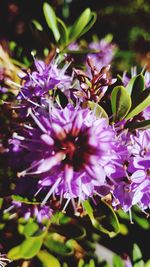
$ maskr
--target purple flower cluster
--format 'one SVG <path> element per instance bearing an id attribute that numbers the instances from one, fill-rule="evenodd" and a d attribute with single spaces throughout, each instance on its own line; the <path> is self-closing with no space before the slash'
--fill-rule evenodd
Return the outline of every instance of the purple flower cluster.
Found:
<path id="1" fill-rule="evenodd" d="M 32 71 L 27 71 L 26 74 L 25 74 L 21 76 L 22 80 L 22 84 L 20 92 L 18 99 L 33 99 L 36 97 L 40 98 L 48 94 L 49 90 L 55 90 L 53 89 L 58 88 L 64 91 L 67 87 L 67 90 L 70 86 L 72 79 L 71 77 L 66 74 L 65 75 L 66 70 L 70 63 L 66 63 L 63 68 L 58 68 L 59 62 L 55 60 L 52 60 L 48 65 L 41 60 L 34 60 L 34 66 L 35 70 L 31 72 Z"/>
<path id="2" fill-rule="evenodd" d="M 137 205 L 144 211 L 148 209 L 150 204 L 150 130 L 142 130 L 130 131 L 124 127 L 126 122 L 122 121 L 118 123 L 109 123 L 109 119 L 103 116 L 103 114 L 97 114 L 96 109 L 89 109 L 88 101 L 92 101 L 96 103 L 100 102 L 109 86 L 113 84 L 114 80 L 107 77 L 107 72 L 111 66 L 104 67 L 98 71 L 92 61 L 88 59 L 88 63 L 91 69 L 92 78 L 88 77 L 86 74 L 79 70 L 74 71 L 74 77 L 65 74 L 67 68 L 69 63 L 66 63 L 62 69 L 57 67 L 57 58 L 48 65 L 41 61 L 35 61 L 36 70 L 32 72 L 28 72 L 23 79 L 19 96 L 19 103 L 28 103 L 28 109 L 21 127 L 15 130 L 12 137 L 9 141 L 10 145 L 10 151 L 23 162 L 18 167 L 18 171 L 17 175 L 21 180 L 27 178 L 31 183 L 36 180 L 33 195 L 41 205 L 25 208 L 24 204 L 20 204 L 26 218 L 31 215 L 37 218 L 40 223 L 43 218 L 48 218 L 52 213 L 50 204 L 53 199 L 57 200 L 61 209 L 65 210 L 69 202 L 72 202 L 75 212 L 83 201 L 89 198 L 93 198 L 97 195 L 104 198 L 108 193 L 112 198 L 112 205 L 115 209 L 121 207 L 126 212 L 131 210 L 132 206 Z M 62 105 L 55 95 L 55 88 L 58 88 L 62 93 L 66 90 L 74 92 L 65 95 L 69 104 Z M 72 85 L 75 79 L 78 79 L 78 89 Z M 51 89 L 52 95 L 48 94 Z M 63 205 L 65 199 L 65 205 Z"/>
<path id="3" fill-rule="evenodd" d="M 89 45 L 89 47 L 92 51 L 93 50 L 97 51 L 97 53 L 90 54 L 88 55 L 92 57 L 94 66 L 95 66 L 99 69 L 100 69 L 105 66 L 106 66 L 111 63 L 112 60 L 115 54 L 117 48 L 115 44 L 111 43 L 104 39 L 103 39 L 98 42 L 98 41 L 91 42 Z"/>
<path id="4" fill-rule="evenodd" d="M 44 204 L 53 193 L 57 195 L 62 196 L 68 199 L 77 198 L 83 200 L 88 197 L 94 195 L 95 188 L 105 184 L 106 182 L 106 173 L 105 168 L 110 161 L 116 158 L 115 151 L 115 133 L 111 126 L 108 125 L 106 119 L 98 118 L 88 109 L 82 109 L 78 107 L 75 108 L 71 105 L 67 105 L 64 109 L 60 109 L 53 107 L 50 114 L 44 114 L 40 113 L 34 114 L 31 110 L 30 113 L 35 122 L 37 127 L 26 129 L 26 134 L 22 136 L 15 134 L 12 142 L 16 148 L 23 147 L 28 153 L 27 159 L 30 163 L 28 168 L 17 175 L 22 176 L 40 176 L 39 183 L 39 188 L 49 187 L 50 189 L 43 202 Z"/>

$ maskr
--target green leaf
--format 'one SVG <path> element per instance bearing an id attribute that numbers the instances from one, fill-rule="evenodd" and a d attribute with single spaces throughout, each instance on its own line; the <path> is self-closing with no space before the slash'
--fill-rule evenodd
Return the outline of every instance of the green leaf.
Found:
<path id="1" fill-rule="evenodd" d="M 150 267 L 150 260 L 149 260 L 145 263 L 144 267 Z"/>
<path id="2" fill-rule="evenodd" d="M 68 32 L 67 28 L 65 24 L 61 19 L 57 17 L 56 20 L 57 18 L 57 23 L 58 27 L 61 37 L 59 40 L 60 44 L 62 44 L 64 47 L 68 42 Z"/>
<path id="3" fill-rule="evenodd" d="M 113 258 L 113 267 L 125 267 L 125 266 L 120 256 L 119 256 L 115 254 Z"/>
<path id="4" fill-rule="evenodd" d="M 12 200 L 26 204 L 31 205 L 35 205 L 36 204 L 37 205 L 42 203 L 40 202 L 32 202 L 28 200 L 28 199 L 18 195 L 12 195 Z"/>
<path id="5" fill-rule="evenodd" d="M 46 237 L 44 241 L 44 245 L 52 252 L 56 253 L 60 255 L 67 256 L 69 256 L 73 254 L 73 249 L 66 243 L 68 242 L 65 242 L 63 237 L 55 233 L 54 234 L 50 234 L 47 236 Z"/>
<path id="6" fill-rule="evenodd" d="M 82 259 L 80 259 L 78 265 L 78 267 L 84 267 L 84 260 Z"/>
<path id="7" fill-rule="evenodd" d="M 71 42 L 78 38 L 84 29 L 87 25 L 89 21 L 91 16 L 91 12 L 90 8 L 86 8 L 83 12 L 75 22 L 71 28 L 70 31 L 69 37 L 69 41 Z"/>
<path id="8" fill-rule="evenodd" d="M 40 31 L 43 31 L 43 27 L 42 26 L 38 21 L 34 20 L 32 20 L 32 22 L 36 29 Z"/>
<path id="9" fill-rule="evenodd" d="M 68 223 L 70 224 L 58 225 L 54 225 L 54 230 L 61 235 L 65 236 L 65 237 L 77 240 L 81 240 L 82 239 L 86 236 L 86 232 L 85 228 L 81 226 L 74 223 L 75 224 L 71 223 Z"/>
<path id="10" fill-rule="evenodd" d="M 88 101 L 88 105 L 91 110 L 93 110 L 93 111 L 98 118 L 100 117 L 105 118 L 107 118 L 105 119 L 109 122 L 108 116 L 104 109 L 98 104 L 94 102 L 90 101 Z"/>
<path id="11" fill-rule="evenodd" d="M 133 220 L 142 228 L 146 230 L 150 229 L 150 224 L 149 220 L 146 219 L 141 217 L 140 216 L 135 214 L 134 212 L 133 214 Z"/>
<path id="12" fill-rule="evenodd" d="M 51 219 L 51 223 L 54 224 L 59 224 L 57 225 L 62 224 L 60 225 L 65 224 L 66 224 L 70 222 L 71 222 L 71 218 L 63 213 L 61 212 L 57 212 L 54 214 L 53 215 Z"/>
<path id="13" fill-rule="evenodd" d="M 126 89 L 131 96 L 134 101 L 135 96 L 136 97 L 138 97 L 138 95 L 144 90 L 145 86 L 144 78 L 142 74 L 140 74 L 132 78 L 129 82 L 126 87 Z"/>
<path id="14" fill-rule="evenodd" d="M 37 236 L 39 237 L 30 237 L 25 240 L 21 245 L 20 249 L 20 253 L 23 257 L 25 259 L 29 259 L 35 256 L 39 251 L 41 247 L 43 242 L 43 237 L 41 236 Z"/>
<path id="15" fill-rule="evenodd" d="M 145 121 L 135 122 L 131 122 L 127 123 L 125 127 L 127 128 L 134 129 L 142 129 L 140 128 L 145 129 L 146 129 L 150 128 L 150 120 L 143 120 Z"/>
<path id="16" fill-rule="evenodd" d="M 51 267 L 49 266 L 56 267 L 61 267 L 61 265 L 57 258 L 55 257 L 51 254 L 46 251 L 43 250 L 41 251 L 37 254 L 37 256 L 42 263 L 43 265 L 43 267 Z"/>
<path id="17" fill-rule="evenodd" d="M 124 224 L 120 224 L 120 234 L 125 235 L 129 234 L 128 233 L 128 229 L 126 225 Z"/>
<path id="18" fill-rule="evenodd" d="M 2 208 L 3 202 L 3 198 L 0 198 L 0 210 Z"/>
<path id="19" fill-rule="evenodd" d="M 20 246 L 15 246 L 17 247 L 14 247 L 8 252 L 7 257 L 12 260 L 16 260 L 21 259 L 20 250 Z"/>
<path id="20" fill-rule="evenodd" d="M 42 245 L 43 241 L 43 236 L 40 236 L 36 237 L 30 237 L 24 240 L 20 245 L 13 248 L 8 252 L 8 258 L 9 258 L 13 260 L 22 259 L 29 259 L 35 256 L 39 251 Z"/>
<path id="21" fill-rule="evenodd" d="M 132 108 L 132 109 L 126 117 L 126 119 L 130 119 L 137 115 L 141 112 L 147 107 L 150 106 L 150 94 L 149 96 L 150 92 L 147 90 L 145 90 L 141 96 L 142 97 L 143 97 L 148 94 L 148 96 L 146 96 L 146 98 L 142 101 L 140 101 L 141 99 L 139 95 L 139 100 L 140 102 L 136 107 Z"/>
<path id="22" fill-rule="evenodd" d="M 45 2 L 43 5 L 43 10 L 46 21 L 49 27 L 52 31 L 54 35 L 54 37 L 56 41 L 57 43 L 60 38 L 60 35 L 57 24 L 57 18 L 55 13 L 53 9 L 49 4 Z"/>
<path id="23" fill-rule="evenodd" d="M 98 206 L 97 204 L 96 212 L 94 210 L 88 200 L 87 200 L 83 202 L 84 206 L 84 207 L 88 215 L 89 216 L 93 226 L 98 230 L 108 235 L 110 236 L 108 237 L 113 237 L 117 235 L 115 234 L 118 234 L 120 230 L 118 219 L 114 211 L 105 201 L 101 200 L 99 204 Z M 97 215 L 96 213 L 97 212 Z"/>
<path id="24" fill-rule="evenodd" d="M 91 12 L 88 24 L 85 26 L 83 30 L 78 37 L 79 38 L 80 37 L 91 29 L 94 24 L 95 23 L 97 18 L 97 14 L 95 12 Z"/>
<path id="25" fill-rule="evenodd" d="M 87 266 L 92 267 L 96 267 L 95 264 L 94 260 L 92 259 L 89 261 L 89 265 Z"/>
<path id="26" fill-rule="evenodd" d="M 111 96 L 111 101 L 112 111 L 114 115 L 114 119 L 115 121 L 122 120 L 128 113 L 131 107 L 131 100 L 130 96 L 126 90 L 123 86 L 116 86 L 113 90 Z"/>
<path id="27" fill-rule="evenodd" d="M 133 264 L 134 262 L 133 266 L 136 267 L 144 267 L 144 261 L 142 259 L 142 254 L 140 249 L 137 244 L 134 244 L 133 249 Z"/>
<path id="28" fill-rule="evenodd" d="M 23 234 L 27 237 L 29 237 L 33 235 L 39 228 L 38 224 L 34 222 L 28 222 L 24 227 Z"/>

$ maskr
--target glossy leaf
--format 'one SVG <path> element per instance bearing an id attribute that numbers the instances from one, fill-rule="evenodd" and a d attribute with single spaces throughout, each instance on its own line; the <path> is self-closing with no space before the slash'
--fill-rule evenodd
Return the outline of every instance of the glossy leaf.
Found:
<path id="1" fill-rule="evenodd" d="M 126 117 L 126 119 L 130 119 L 137 115 L 141 112 L 147 107 L 150 105 L 150 96 L 149 94 L 150 92 L 146 92 L 146 90 L 145 90 L 143 95 L 145 95 L 145 93 L 149 95 L 142 101 L 140 101 L 141 99 L 139 96 L 139 100 L 140 102 L 137 106 L 132 109 Z"/>
<path id="2" fill-rule="evenodd" d="M 134 244 L 133 249 L 133 264 L 134 262 L 133 266 L 136 267 L 144 267 L 144 261 L 142 259 L 142 254 L 140 249 L 137 244 Z"/>
<path id="3" fill-rule="evenodd" d="M 90 101 L 88 101 L 88 105 L 91 110 L 93 110 L 94 114 L 99 118 L 99 117 L 106 118 L 107 121 L 109 121 L 108 116 L 104 109 L 98 104 L 94 102 Z"/>
<path id="4" fill-rule="evenodd" d="M 90 8 L 86 8 L 80 16 L 75 22 L 73 25 L 70 30 L 69 38 L 70 42 L 74 41 L 77 37 L 78 38 L 88 23 L 90 19 L 91 15 L 91 11 Z"/>
<path id="5" fill-rule="evenodd" d="M 84 267 L 84 260 L 82 259 L 80 259 L 78 265 L 78 267 Z"/>
<path id="6" fill-rule="evenodd" d="M 87 24 L 81 33 L 78 37 L 82 37 L 80 36 L 82 35 L 89 31 L 92 27 L 96 21 L 97 17 L 96 13 L 95 12 L 91 12 L 88 24 Z"/>
<path id="7" fill-rule="evenodd" d="M 37 236 L 39 237 L 30 237 L 25 240 L 21 245 L 20 250 L 20 254 L 24 257 L 22 258 L 29 259 L 35 256 L 39 251 L 41 247 L 43 242 L 43 237 L 41 236 Z"/>
<path id="8" fill-rule="evenodd" d="M 65 24 L 61 19 L 57 17 L 56 20 L 57 18 L 57 23 L 59 31 L 61 36 L 60 41 L 60 45 L 61 43 L 64 47 L 68 42 L 68 30 Z"/>
<path id="9" fill-rule="evenodd" d="M 20 254 L 20 246 L 15 246 L 17 247 L 13 247 L 8 253 L 7 257 L 12 260 L 17 260 L 22 258 Z"/>
<path id="10" fill-rule="evenodd" d="M 68 223 L 70 224 L 58 225 L 54 225 L 54 230 L 55 228 L 56 232 L 68 238 L 79 240 L 83 239 L 86 235 L 86 231 L 84 227 L 81 226 L 76 224 L 77 223 L 72 224 L 74 223 Z"/>
<path id="11" fill-rule="evenodd" d="M 134 101 L 134 97 L 138 97 L 139 94 L 144 90 L 145 86 L 144 78 L 142 74 L 140 74 L 132 78 L 129 82 L 126 87 L 126 89 L 133 99 Z"/>
<path id="12" fill-rule="evenodd" d="M 92 258 L 89 262 L 89 265 L 87 266 L 92 267 L 96 267 L 95 263 L 93 259 Z"/>
<path id="13" fill-rule="evenodd" d="M 121 258 L 121 257 L 115 254 L 113 258 L 113 267 L 125 267 L 124 263 Z"/>
<path id="14" fill-rule="evenodd" d="M 102 201 L 100 203 L 96 210 L 99 214 L 97 215 L 94 211 L 93 207 L 91 205 L 88 200 L 84 202 L 84 207 L 88 215 L 89 216 L 93 226 L 98 230 L 104 233 L 109 235 L 110 237 L 114 237 L 115 235 L 119 233 L 120 229 L 118 219 L 114 211 L 113 210 L 106 202 Z"/>
<path id="15" fill-rule="evenodd" d="M 55 13 L 53 9 L 49 4 L 45 2 L 43 5 L 43 10 L 46 21 L 48 26 L 52 31 L 54 35 L 54 37 L 56 41 L 57 43 L 60 38 L 60 35 L 57 24 L 57 19 Z"/>
<path id="16" fill-rule="evenodd" d="M 111 96 L 111 101 L 112 111 L 114 115 L 114 120 L 117 121 L 123 119 L 128 113 L 131 107 L 131 100 L 130 96 L 127 91 L 123 86 L 116 86 L 113 90 Z"/>
<path id="17" fill-rule="evenodd" d="M 150 229 L 150 224 L 149 220 L 145 219 L 147 218 L 143 218 L 138 214 L 137 216 L 134 212 L 133 215 L 133 220 L 142 228 L 146 230 Z"/>
<path id="18" fill-rule="evenodd" d="M 28 222 L 24 227 L 23 234 L 27 237 L 29 237 L 33 235 L 39 228 L 38 224 L 34 222 Z"/>
<path id="19" fill-rule="evenodd" d="M 144 267 L 150 267 L 150 259 L 145 263 Z"/>
<path id="20" fill-rule="evenodd" d="M 38 254 L 37 256 L 42 263 L 43 265 L 43 267 L 51 267 L 49 266 L 56 267 L 61 267 L 61 265 L 57 258 L 55 257 L 51 254 L 46 251 L 42 250 L 41 250 Z"/>
<path id="21" fill-rule="evenodd" d="M 65 241 L 63 237 L 57 234 L 50 234 L 45 238 L 44 243 L 44 245 L 52 252 L 56 253 L 60 255 L 67 256 L 69 256 L 73 254 L 73 250 L 68 244 L 67 246 L 67 241 L 65 244 Z"/>
<path id="22" fill-rule="evenodd" d="M 9 251 L 8 256 L 11 260 L 24 259 L 29 259 L 35 256 L 39 251 L 42 245 L 43 241 L 43 236 L 39 236 L 37 237 L 30 237 L 24 240 L 20 245 L 13 248 Z"/>
<path id="23" fill-rule="evenodd" d="M 36 20 L 32 20 L 32 22 L 36 29 L 40 31 L 43 31 L 43 28 L 41 24 Z"/>
<path id="24" fill-rule="evenodd" d="M 0 210 L 2 208 L 3 202 L 3 198 L 0 198 Z"/>
<path id="25" fill-rule="evenodd" d="M 150 128 L 150 120 L 142 120 L 144 121 L 135 122 L 131 122 L 127 123 L 125 127 L 127 128 L 134 129 L 141 129 L 139 128 L 145 129 Z"/>

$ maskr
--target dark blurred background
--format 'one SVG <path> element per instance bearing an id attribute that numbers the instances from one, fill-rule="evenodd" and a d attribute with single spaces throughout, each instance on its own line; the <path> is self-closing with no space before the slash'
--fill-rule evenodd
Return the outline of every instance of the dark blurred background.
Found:
<path id="1" fill-rule="evenodd" d="M 119 52 L 117 55 L 118 62 L 122 62 L 124 59 L 124 64 L 118 63 L 118 68 L 123 69 L 124 67 L 129 68 L 133 63 L 142 65 L 147 64 L 147 68 L 150 68 L 150 26 L 149 22 L 150 14 L 150 1 L 146 0 L 102 0 L 54 0 L 46 1 L 52 5 L 55 10 L 57 15 L 65 21 L 68 25 L 73 23 L 75 20 L 86 7 L 89 7 L 98 14 L 97 20 L 95 24 L 89 32 L 83 37 L 89 41 L 90 41 L 92 35 L 97 34 L 100 39 L 110 32 L 113 36 L 113 41 L 119 46 Z M 9 48 L 7 41 L 14 41 L 20 47 L 20 51 L 17 46 L 17 51 L 15 55 L 18 59 L 22 60 L 24 53 L 29 59 L 31 50 L 35 49 L 40 53 L 46 47 L 48 47 L 49 42 L 53 41 L 53 37 L 48 28 L 45 21 L 42 8 L 44 0 L 1 0 L 0 3 L 1 6 L 0 11 L 0 38 L 1 42 L 5 48 Z M 32 31 L 31 22 L 34 19 L 38 20 L 44 27 L 44 35 L 41 39 Z"/>

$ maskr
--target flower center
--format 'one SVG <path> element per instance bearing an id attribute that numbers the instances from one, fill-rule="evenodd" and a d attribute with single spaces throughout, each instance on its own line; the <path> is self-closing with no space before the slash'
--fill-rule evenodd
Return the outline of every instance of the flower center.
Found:
<path id="1" fill-rule="evenodd" d="M 70 132 L 65 139 L 61 141 L 56 139 L 55 144 L 57 148 L 57 151 L 63 151 L 65 154 L 65 158 L 63 162 L 65 164 L 67 164 L 72 165 L 75 171 L 79 171 L 84 168 L 85 164 L 88 164 L 90 160 L 90 156 L 96 153 L 96 149 L 89 144 L 89 137 L 87 133 L 88 132 L 80 132 L 78 136 L 76 137 L 72 136 Z"/>

